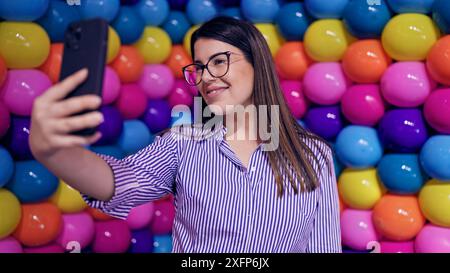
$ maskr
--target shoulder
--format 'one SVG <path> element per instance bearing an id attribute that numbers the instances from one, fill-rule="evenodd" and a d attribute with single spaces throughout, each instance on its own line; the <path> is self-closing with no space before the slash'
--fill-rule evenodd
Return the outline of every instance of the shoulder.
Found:
<path id="1" fill-rule="evenodd" d="M 332 170 L 334 173 L 333 156 L 333 150 L 329 142 L 314 134 L 309 132 L 300 135 L 302 140 L 311 151 L 314 158 L 310 158 L 313 162 L 315 168 L 320 176 L 329 176 Z"/>
<path id="2" fill-rule="evenodd" d="M 181 142 L 186 141 L 190 142 L 191 141 L 197 141 L 197 142 L 211 139 L 215 139 L 221 136 L 222 132 L 222 126 L 215 126 L 208 128 L 203 124 L 185 124 L 181 125 L 175 126 L 166 130 L 161 137 L 170 138 L 174 141 Z"/>

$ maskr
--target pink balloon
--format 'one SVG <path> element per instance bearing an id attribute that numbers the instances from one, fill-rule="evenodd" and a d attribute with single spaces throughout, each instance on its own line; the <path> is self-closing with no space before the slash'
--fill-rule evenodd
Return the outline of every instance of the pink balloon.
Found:
<path id="1" fill-rule="evenodd" d="M 53 243 L 48 245 L 39 247 L 25 248 L 24 251 L 26 253 L 63 253 L 66 251 L 58 244 Z"/>
<path id="2" fill-rule="evenodd" d="M 156 235 L 160 235 L 169 234 L 172 230 L 175 213 L 174 203 L 169 200 L 164 200 L 162 201 L 156 201 L 155 204 L 153 220 L 151 224 L 151 231 Z"/>
<path id="3" fill-rule="evenodd" d="M 380 93 L 379 86 L 375 84 L 361 84 L 352 86 L 343 94 L 341 101 L 341 108 L 344 115 L 351 123 L 359 125 L 374 126 L 383 117 L 385 108 L 383 100 Z"/>
<path id="4" fill-rule="evenodd" d="M 189 86 L 184 80 L 176 79 L 172 90 L 168 98 L 168 101 L 171 107 L 173 107 L 177 105 L 183 105 L 192 106 L 194 101 L 192 92 L 191 91 Z"/>
<path id="5" fill-rule="evenodd" d="M 6 134 L 10 126 L 11 119 L 10 118 L 10 114 L 5 104 L 0 101 L 0 138 Z"/>
<path id="6" fill-rule="evenodd" d="M 131 84 L 125 84 L 121 87 L 119 96 L 116 101 L 115 104 L 116 107 L 122 115 L 124 119 L 135 119 L 144 114 L 147 104 L 147 97 L 145 93 L 142 89 L 138 84 L 133 83 Z"/>
<path id="7" fill-rule="evenodd" d="M 56 240 L 57 243 L 61 245 L 65 249 L 72 249 L 68 243 L 72 241 L 79 243 L 80 249 L 87 247 L 92 241 L 94 237 L 95 230 L 94 221 L 88 212 L 81 212 L 80 213 L 66 214 L 62 215 L 63 223 L 61 232 Z"/>
<path id="8" fill-rule="evenodd" d="M 393 105 L 400 107 L 415 107 L 423 104 L 430 93 L 438 85 L 429 75 L 423 62 L 398 62 L 391 65 L 385 72 L 381 80 L 381 92 L 386 101 Z"/>
<path id="9" fill-rule="evenodd" d="M 23 70 L 10 70 L 8 71 L 6 80 L 1 91 L 3 101 L 11 113 L 22 116 L 30 116 L 35 98 L 45 92 L 52 84 L 47 75 L 41 71 L 36 69 L 25 69 Z"/>
<path id="10" fill-rule="evenodd" d="M 351 81 L 346 76 L 343 71 L 341 64 L 336 62 L 325 62 L 321 63 L 316 63 L 309 67 L 305 74 L 303 81 L 303 91 L 306 97 L 316 104 L 327 105 L 332 105 L 338 103 L 347 89 L 351 85 Z"/>
<path id="11" fill-rule="evenodd" d="M 430 224 L 426 224 L 422 229 L 416 237 L 415 244 L 415 249 L 417 253 L 450 253 L 450 228 L 446 228 L 437 226 Z"/>
<path id="12" fill-rule="evenodd" d="M 23 250 L 21 244 L 13 237 L 9 236 L 0 240 L 0 253 L 23 253 Z"/>
<path id="13" fill-rule="evenodd" d="M 98 253 L 122 253 L 126 252 L 131 242 L 131 234 L 126 221 L 122 220 L 111 220 L 107 221 L 95 222 L 95 237 L 94 241 L 92 245 L 93 252 Z"/>
<path id="14" fill-rule="evenodd" d="M 387 241 L 381 241 L 380 244 L 381 249 L 381 253 L 414 253 L 414 241 L 393 242 Z"/>
<path id="15" fill-rule="evenodd" d="M 445 134 L 450 134 L 450 87 L 445 89 L 440 89 L 433 92 L 430 95 L 427 99 L 424 106 L 424 113 L 426 121 L 436 130 L 440 133 Z"/>
<path id="16" fill-rule="evenodd" d="M 306 112 L 308 107 L 308 103 L 303 94 L 301 81 L 285 80 L 281 82 L 281 87 L 285 99 L 291 112 L 296 119 L 302 118 Z"/>
<path id="17" fill-rule="evenodd" d="M 120 80 L 117 74 L 114 69 L 113 69 L 108 66 L 105 67 L 104 76 L 102 94 L 102 104 L 105 105 L 113 103 L 117 98 L 118 98 L 121 85 Z"/>
<path id="18" fill-rule="evenodd" d="M 345 209 L 341 214 L 341 227 L 342 243 L 347 246 L 353 249 L 358 250 L 367 250 L 369 242 L 377 242 L 380 236 L 376 232 L 376 231 L 372 222 L 372 211 L 364 210 L 349 209 Z"/>
<path id="19" fill-rule="evenodd" d="M 126 220 L 129 228 L 134 230 L 139 229 L 141 229 L 149 225 L 153 217 L 154 211 L 154 206 L 153 202 L 149 202 L 147 203 L 133 208 L 130 212 Z"/>
<path id="20" fill-rule="evenodd" d="M 148 64 L 144 66 L 143 72 L 138 82 L 138 83 L 142 88 L 145 92 L 149 99 L 160 99 L 165 97 L 169 95 L 173 87 L 175 80 L 174 76 L 172 72 L 168 66 L 161 64 Z"/>

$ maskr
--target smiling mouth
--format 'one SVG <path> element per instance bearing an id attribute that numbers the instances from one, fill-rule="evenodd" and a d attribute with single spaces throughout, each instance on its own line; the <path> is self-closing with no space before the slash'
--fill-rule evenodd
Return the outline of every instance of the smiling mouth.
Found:
<path id="1" fill-rule="evenodd" d="M 229 89 L 227 88 L 229 87 L 222 87 L 224 88 L 220 88 L 212 90 L 206 92 L 207 95 L 210 96 L 221 93 L 222 92 Z"/>

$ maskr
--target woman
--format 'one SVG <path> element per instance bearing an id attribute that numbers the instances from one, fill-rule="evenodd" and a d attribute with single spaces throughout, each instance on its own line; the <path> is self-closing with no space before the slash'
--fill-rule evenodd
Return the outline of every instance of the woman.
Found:
<path id="1" fill-rule="evenodd" d="M 304 130 L 291 115 L 282 95 L 269 48 L 261 33 L 250 23 L 226 17 L 218 17 L 204 24 L 192 34 L 191 49 L 194 63 L 183 68 L 186 82 L 197 87 L 208 107 L 219 121 L 212 122 L 213 126 L 206 126 L 211 120 L 196 125 L 169 130 L 156 137 L 153 143 L 140 151 L 121 160 L 91 152 L 82 147 L 100 139 L 99 132 L 90 137 L 73 136 L 70 132 L 98 125 L 103 119 L 97 111 L 78 117 L 68 117 L 74 113 L 99 107 L 101 101 L 89 96 L 62 100 L 71 90 L 85 79 L 87 71 L 80 71 L 49 90 L 36 100 L 33 111 L 30 144 L 35 157 L 65 182 L 82 192 L 88 204 L 118 218 L 125 219 L 131 208 L 162 197 L 169 193 L 174 193 L 176 212 L 173 228 L 173 252 L 340 252 L 339 205 L 331 149 L 322 139 Z M 272 128 L 270 139 L 263 135 L 260 127 Z M 280 111 L 268 111 L 264 106 L 272 106 Z M 246 109 L 243 116 L 235 109 Z M 259 126 L 259 134 L 251 136 Z M 247 109 L 256 109 L 256 115 Z"/>

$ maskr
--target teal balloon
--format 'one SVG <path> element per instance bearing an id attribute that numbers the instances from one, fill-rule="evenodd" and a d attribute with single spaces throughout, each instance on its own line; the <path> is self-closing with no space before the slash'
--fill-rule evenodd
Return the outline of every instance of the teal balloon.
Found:
<path id="1" fill-rule="evenodd" d="M 450 182 L 450 135 L 435 135 L 428 139 L 423 146 L 420 153 L 420 160 L 421 164 L 424 169 L 430 176 L 439 180 L 446 181 Z"/>
<path id="2" fill-rule="evenodd" d="M 153 247 L 154 247 L 153 250 L 154 253 L 171 253 L 172 251 L 172 239 L 171 235 L 156 235 L 154 236 Z"/>
<path id="3" fill-rule="evenodd" d="M 10 191 L 14 193 L 19 200 L 23 203 L 43 201 L 51 196 L 57 189 L 59 182 L 58 178 L 55 176 L 39 162 L 34 160 L 27 161 L 17 161 L 15 167 L 15 172 L 10 182 L 6 186 Z"/>
<path id="4" fill-rule="evenodd" d="M 170 6 L 166 0 L 141 0 L 133 6 L 141 17 L 142 17 L 145 22 L 146 26 L 158 26 L 162 24 L 166 19 L 168 15 L 170 10 Z"/>
<path id="5" fill-rule="evenodd" d="M 69 24 L 75 21 L 80 20 L 80 16 L 77 9 L 67 4 L 66 2 L 58 0 L 52 0 L 48 9 L 44 16 L 43 16 L 37 21 L 46 31 L 50 38 L 52 42 L 63 42 L 64 40 L 65 32 Z"/>
<path id="6" fill-rule="evenodd" d="M 169 36 L 170 37 L 173 44 L 179 44 L 183 43 L 183 40 L 185 35 L 191 26 L 184 12 L 178 11 L 171 11 L 168 16 L 166 20 L 162 26 Z"/>
<path id="7" fill-rule="evenodd" d="M 380 161 L 377 168 L 378 176 L 386 188 L 391 192 L 397 194 L 415 194 L 419 192 L 426 180 L 426 175 L 423 171 L 420 164 L 418 154 L 386 154 Z"/>
<path id="8" fill-rule="evenodd" d="M 109 1 L 101 0 L 80 0 L 80 4 L 76 6 L 80 14 L 83 19 L 92 19 L 98 17 L 104 19 L 110 23 L 117 15 L 120 7 L 120 0 L 107 0 Z"/>
<path id="9" fill-rule="evenodd" d="M 4 147 L 0 146 L 0 188 L 4 186 L 9 181 L 12 176 L 14 172 L 14 161 L 11 155 L 10 154 Z"/>
<path id="10" fill-rule="evenodd" d="M 147 126 L 142 121 L 138 120 L 128 120 L 124 122 L 124 127 L 121 135 L 118 141 L 118 145 L 124 152 L 127 155 L 135 153 L 144 148 L 150 144 L 153 138 Z"/>
<path id="11" fill-rule="evenodd" d="M 357 168 L 367 168 L 376 166 L 376 165 L 381 158 L 383 153 L 383 148 L 377 135 L 377 131 L 370 127 L 355 125 L 351 125 L 344 128 L 337 137 L 335 146 L 337 155 L 340 161 L 348 167 Z"/>

